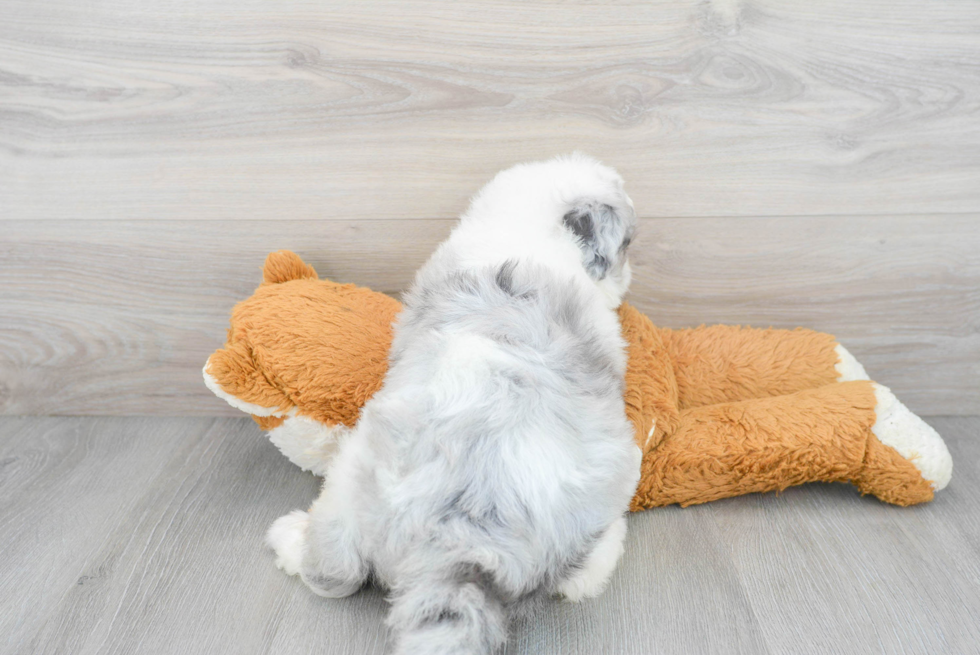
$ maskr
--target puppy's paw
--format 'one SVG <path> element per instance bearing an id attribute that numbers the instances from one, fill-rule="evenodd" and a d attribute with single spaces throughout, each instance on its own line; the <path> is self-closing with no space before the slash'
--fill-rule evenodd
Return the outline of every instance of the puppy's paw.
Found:
<path id="1" fill-rule="evenodd" d="M 582 568 L 574 575 L 563 582 L 559 588 L 560 594 L 569 602 L 579 602 L 587 598 L 595 597 L 602 593 L 612 575 L 624 549 L 623 543 L 626 535 L 627 527 L 625 518 L 620 518 L 607 529 L 585 561 Z"/>
<path id="2" fill-rule="evenodd" d="M 588 579 L 586 575 L 578 575 L 563 582 L 559 589 L 560 599 L 570 602 L 577 603 L 589 598 L 599 595 L 603 589 L 601 585 L 597 589 L 593 587 Z"/>
<path id="3" fill-rule="evenodd" d="M 277 519 L 270 527 L 266 536 L 266 544 L 276 552 L 276 566 L 289 575 L 299 574 L 304 555 L 307 527 L 309 523 L 309 515 L 306 511 L 296 510 Z"/>
<path id="4" fill-rule="evenodd" d="M 880 442 L 891 447 L 915 466 L 936 492 L 945 488 L 951 479 L 952 469 L 952 458 L 941 436 L 918 416 L 913 413 L 893 395 L 888 388 L 875 383 L 874 388 L 876 400 L 876 421 L 871 430 Z"/>

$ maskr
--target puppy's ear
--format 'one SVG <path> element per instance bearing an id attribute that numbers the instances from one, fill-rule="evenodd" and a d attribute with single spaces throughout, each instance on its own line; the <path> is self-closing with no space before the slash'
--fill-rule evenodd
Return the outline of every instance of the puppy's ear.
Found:
<path id="1" fill-rule="evenodd" d="M 624 204 L 618 207 L 594 201 L 586 201 L 578 204 L 563 216 L 563 223 L 578 239 L 583 255 L 583 264 L 591 277 L 598 281 L 604 279 L 611 272 L 615 273 L 621 270 L 626 258 L 626 253 L 634 232 L 636 221 L 633 209 L 628 205 Z"/>

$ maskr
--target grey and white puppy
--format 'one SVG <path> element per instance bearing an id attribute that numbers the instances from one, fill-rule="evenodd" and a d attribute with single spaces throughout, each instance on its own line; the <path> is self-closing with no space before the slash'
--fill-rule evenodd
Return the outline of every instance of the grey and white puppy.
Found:
<path id="1" fill-rule="evenodd" d="M 625 513 L 639 477 L 640 454 L 622 402 L 626 357 L 616 312 L 631 278 L 626 252 L 637 221 L 619 174 L 592 159 L 578 155 L 518 166 L 499 173 L 474 199 L 453 232 L 418 273 L 396 325 L 389 370 L 383 388 L 366 404 L 359 422 L 341 444 L 318 499 L 309 512 L 294 512 L 274 522 L 267 539 L 278 555 L 277 564 L 322 596 L 341 597 L 357 591 L 370 575 L 391 590 L 393 651 L 403 654 L 490 653 L 506 641 L 509 618 L 543 596 L 559 594 L 573 601 L 600 593 L 615 567 L 626 531 Z"/>

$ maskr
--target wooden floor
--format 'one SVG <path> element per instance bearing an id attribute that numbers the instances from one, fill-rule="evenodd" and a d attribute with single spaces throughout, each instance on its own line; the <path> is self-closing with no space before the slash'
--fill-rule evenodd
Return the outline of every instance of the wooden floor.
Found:
<path id="1" fill-rule="evenodd" d="M 382 623 L 386 608 L 381 592 L 370 588 L 344 600 L 323 600 L 277 570 L 262 541 L 264 530 L 279 514 L 308 505 L 318 491 L 317 480 L 288 463 L 247 418 L 0 418 L 0 653 L 130 653 L 217 654 L 282 653 L 381 654 L 387 635 Z M 552 602 L 534 621 L 515 626 L 509 654 L 790 653 L 980 653 L 980 416 L 929 419 L 946 438 L 956 463 L 952 484 L 931 503 L 906 510 L 861 497 L 847 485 L 808 485 L 777 495 L 752 495 L 685 509 L 670 507 L 631 515 L 626 554 L 605 595 L 580 605 Z"/>

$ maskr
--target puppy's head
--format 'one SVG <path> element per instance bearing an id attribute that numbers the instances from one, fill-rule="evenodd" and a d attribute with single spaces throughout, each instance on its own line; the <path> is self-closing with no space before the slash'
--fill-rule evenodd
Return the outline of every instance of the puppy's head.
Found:
<path id="1" fill-rule="evenodd" d="M 462 221 L 463 231 L 470 229 L 472 251 L 481 255 L 469 253 L 470 259 L 478 259 L 484 253 L 489 252 L 515 259 L 545 260 L 559 266 L 582 267 L 608 299 L 611 307 L 618 306 L 629 285 L 631 274 L 626 252 L 637 224 L 632 202 L 625 192 L 623 180 L 615 170 L 580 152 L 545 161 L 521 164 L 501 172 L 476 195 Z"/>
<path id="2" fill-rule="evenodd" d="M 631 281 L 631 272 L 628 260 L 628 248 L 636 227 L 636 219 L 632 201 L 625 192 L 623 179 L 614 169 L 584 154 L 578 152 L 550 160 L 516 167 L 500 176 L 514 186 L 524 185 L 523 193 L 510 194 L 526 203 L 531 219 L 553 234 L 555 221 L 564 242 L 569 236 L 578 248 L 580 264 L 607 298 L 611 307 L 618 307 Z"/>

